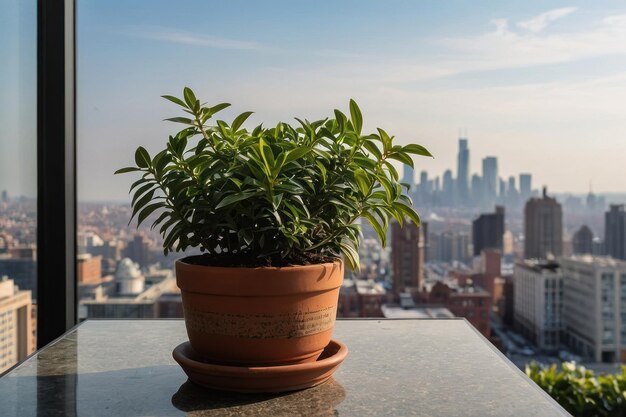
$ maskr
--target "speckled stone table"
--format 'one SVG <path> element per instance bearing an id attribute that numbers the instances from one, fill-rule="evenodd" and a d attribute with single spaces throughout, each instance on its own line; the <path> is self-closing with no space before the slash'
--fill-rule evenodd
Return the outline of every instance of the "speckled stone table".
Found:
<path id="1" fill-rule="evenodd" d="M 172 349 L 186 339 L 184 324 L 181 320 L 155 320 L 87 321 L 0 378 L 0 416 L 204 416 L 298 416 L 408 416 L 558 416 L 569 415 L 507 360 L 463 319 L 445 320 L 339 320 L 335 329 L 335 337 L 348 345 L 351 352 L 334 377 L 326 383 L 308 390 L 276 395 L 238 394 L 203 389 L 190 382 L 171 356 Z"/>

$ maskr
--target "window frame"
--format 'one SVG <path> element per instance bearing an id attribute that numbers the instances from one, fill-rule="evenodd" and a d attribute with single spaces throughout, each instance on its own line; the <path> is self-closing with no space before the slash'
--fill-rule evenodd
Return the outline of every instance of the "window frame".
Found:
<path id="1" fill-rule="evenodd" d="M 77 322 L 76 257 L 76 214 L 75 101 L 75 0 L 37 0 L 37 282 L 38 288 L 37 311 L 37 347 L 41 348 L 55 339 L 74 326 Z"/>

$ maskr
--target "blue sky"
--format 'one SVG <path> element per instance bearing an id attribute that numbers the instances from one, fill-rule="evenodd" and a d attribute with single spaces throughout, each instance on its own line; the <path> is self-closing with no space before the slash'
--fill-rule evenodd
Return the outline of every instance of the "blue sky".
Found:
<path id="1" fill-rule="evenodd" d="M 418 161 L 418 168 L 439 176 L 446 168 L 455 168 L 458 128 L 467 129 L 471 154 L 471 171 L 478 172 L 483 156 L 498 155 L 501 177 L 532 171 L 536 188 L 546 183 L 554 191 L 586 192 L 591 181 L 595 191 L 624 191 L 626 139 L 626 3 L 615 1 L 582 2 L 540 1 L 516 2 L 486 1 L 231 1 L 78 0 L 77 20 L 79 195 L 81 199 L 125 199 L 130 177 L 112 177 L 113 170 L 132 161 L 132 151 L 140 144 L 157 151 L 176 127 L 160 120 L 177 114 L 177 109 L 158 97 L 162 94 L 177 94 L 188 84 L 207 102 L 231 101 L 234 109 L 221 115 L 227 119 L 244 110 L 256 111 L 249 124 L 268 123 L 300 116 L 312 119 L 331 115 L 333 107 L 346 108 L 349 97 L 357 100 L 363 110 L 366 128 L 383 127 L 404 143 L 417 142 L 429 147 L 436 159 Z M 9 114 L 3 102 L 1 114 Z"/>

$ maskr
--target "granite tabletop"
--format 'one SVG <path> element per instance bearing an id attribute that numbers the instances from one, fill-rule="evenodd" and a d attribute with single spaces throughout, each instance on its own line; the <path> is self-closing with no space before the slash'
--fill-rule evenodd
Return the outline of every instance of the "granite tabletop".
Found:
<path id="1" fill-rule="evenodd" d="M 83 323 L 0 378 L 0 416 L 203 416 L 410 416 L 562 416 L 568 414 L 501 354 L 463 319 L 443 320 L 338 320 L 333 337 L 348 345 L 350 353 L 332 379 L 315 388 L 283 394 L 238 394 L 206 389 L 192 384 L 172 358 L 172 349 L 187 338 L 182 320 L 96 320 Z"/>

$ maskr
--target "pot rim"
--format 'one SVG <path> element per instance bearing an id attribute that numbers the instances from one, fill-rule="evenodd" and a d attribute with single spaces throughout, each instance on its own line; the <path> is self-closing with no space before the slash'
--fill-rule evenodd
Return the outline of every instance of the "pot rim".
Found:
<path id="1" fill-rule="evenodd" d="M 311 269 L 338 264 L 343 264 L 343 260 L 337 257 L 334 261 L 330 262 L 302 265 L 293 265 L 278 267 L 272 267 L 268 266 L 264 267 L 236 267 L 216 266 L 196 264 L 185 262 L 185 260 L 193 256 L 199 256 L 197 255 L 192 255 L 179 258 L 174 263 L 187 267 L 191 267 L 211 269 L 222 270 L 240 270 L 245 271 L 258 270 L 269 271 L 292 270 L 302 270 Z"/>

